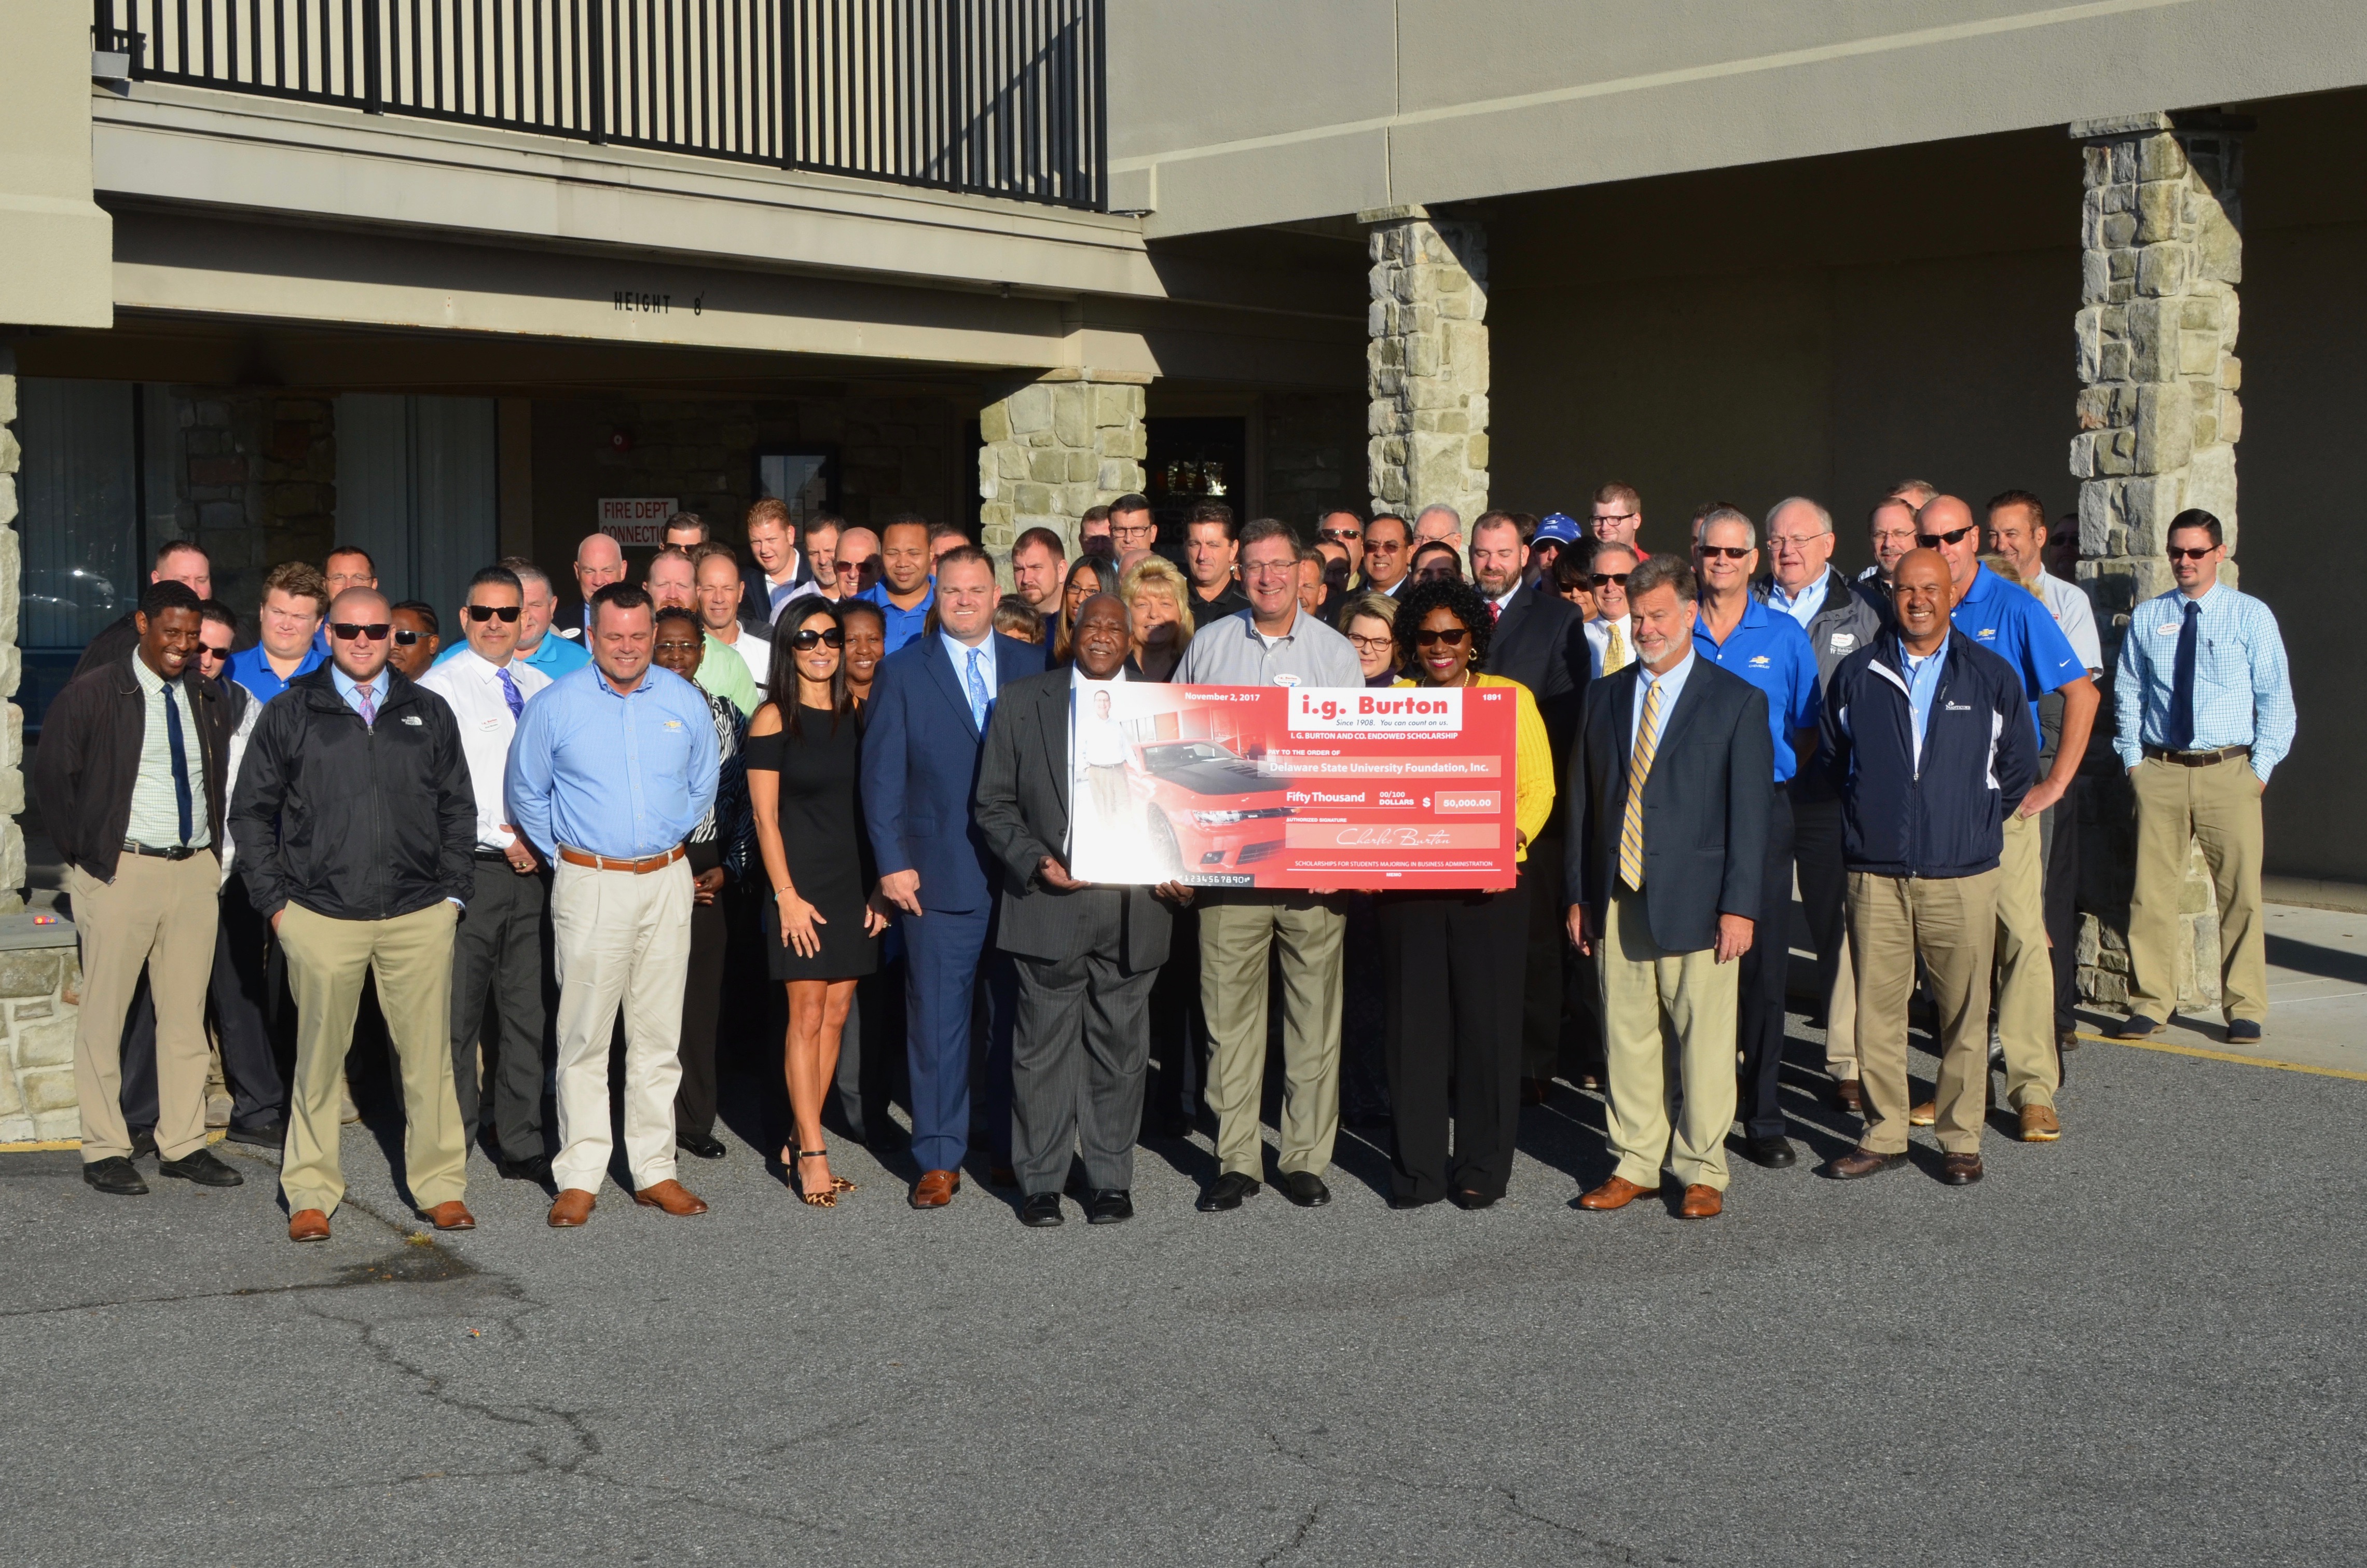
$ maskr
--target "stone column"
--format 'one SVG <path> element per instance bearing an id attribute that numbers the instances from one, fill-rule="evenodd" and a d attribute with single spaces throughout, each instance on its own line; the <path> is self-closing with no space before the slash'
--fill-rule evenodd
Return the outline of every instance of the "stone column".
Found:
<path id="1" fill-rule="evenodd" d="M 2180 510 L 2201 506 L 2222 519 L 2230 553 L 2222 578 L 2233 584 L 2238 518 L 2235 446 L 2241 434 L 2240 362 L 2236 356 L 2241 272 L 2242 134 L 2252 123 L 2239 117 L 2186 112 L 2142 114 L 2072 123 L 2069 133 L 2084 144 L 2082 305 L 2077 319 L 2079 435 L 2071 442 L 2070 471 L 2079 480 L 2080 577 L 2093 597 L 2109 674 L 2134 605 L 2172 587 L 2165 549 L 2168 524 Z M 2096 830 L 2085 835 L 2079 983 L 2089 999 L 2112 1006 L 2125 1002 L 2127 966 L 2124 936 L 2134 850 L 2132 802 L 2118 767 L 2090 767 Z M 2219 971 L 2215 905 L 2199 854 L 2192 858 L 2182 903 L 2192 963 L 2180 962 L 2180 1005 L 2216 1006 Z M 2110 721 L 2109 694 L 2098 744 Z"/>
<path id="2" fill-rule="evenodd" d="M 6 819 L 0 826 L 0 915 L 22 910 L 27 870 L 23 832 L 16 817 L 25 810 L 26 786 L 23 771 L 23 713 L 13 701 L 21 679 L 21 653 L 17 646 L 23 555 L 15 522 L 19 511 L 16 477 L 20 466 L 20 446 L 11 426 L 17 418 L 17 395 L 13 350 L 0 345 L 0 812 Z"/>
<path id="3" fill-rule="evenodd" d="M 1150 377 L 1078 368 L 1055 369 L 1011 390 L 981 409 L 979 467 L 982 545 L 999 554 L 1007 553 L 1019 534 L 1037 526 L 1060 534 L 1073 560 L 1084 511 L 1145 487 L 1145 392 Z"/>
<path id="4" fill-rule="evenodd" d="M 1406 205 L 1359 213 L 1369 229 L 1368 397 L 1368 484 L 1373 510 L 1399 512 L 1410 517 L 1421 506 L 1442 503 L 1455 507 L 1467 523 L 1488 506 L 1489 343 L 1485 320 L 1488 280 L 1487 233 L 1477 222 L 1433 218 L 1424 208 Z"/>

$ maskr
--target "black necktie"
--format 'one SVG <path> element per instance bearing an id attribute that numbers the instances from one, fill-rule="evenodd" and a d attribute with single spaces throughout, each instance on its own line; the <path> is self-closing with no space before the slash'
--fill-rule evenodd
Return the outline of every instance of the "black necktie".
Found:
<path id="1" fill-rule="evenodd" d="M 179 844 L 186 846 L 193 835 L 192 797 L 183 725 L 175 697 L 174 685 L 168 681 L 162 687 L 166 711 L 166 727 L 178 820 Z"/>
<path id="2" fill-rule="evenodd" d="M 2177 644 L 2166 748 L 2176 752 L 2192 749 L 2194 735 L 2194 702 L 2200 612 L 2199 603 L 2190 597 L 2185 603 L 2183 619 Z"/>

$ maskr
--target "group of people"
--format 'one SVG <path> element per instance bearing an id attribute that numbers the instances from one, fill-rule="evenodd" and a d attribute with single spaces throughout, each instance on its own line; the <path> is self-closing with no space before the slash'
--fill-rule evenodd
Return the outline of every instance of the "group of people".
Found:
<path id="1" fill-rule="evenodd" d="M 2104 661 L 2087 595 L 2047 565 L 2061 546 L 2036 495 L 2010 490 L 1983 509 L 1908 482 L 1870 509 L 1871 568 L 1843 576 L 1827 509 L 1791 496 L 1758 519 L 1722 503 L 1697 508 L 1682 548 L 1644 549 L 1637 492 L 1604 484 L 1588 516 L 1327 513 L 1313 538 L 1204 501 L 1163 546 L 1148 500 L 1130 494 L 1086 516 L 1077 544 L 1034 528 L 998 562 L 957 528 L 906 514 L 868 529 L 760 500 L 744 519 L 749 562 L 682 513 L 636 584 L 608 535 L 586 537 L 572 566 L 582 608 L 561 614 L 549 575 L 517 557 L 476 573 L 447 639 L 437 606 L 389 602 L 363 550 L 271 570 L 250 648 L 195 544 L 167 544 L 133 613 L 98 637 L 45 719 L 33 778 L 84 949 L 77 1060 L 85 1181 L 108 1194 L 146 1192 L 136 1161 L 207 1186 L 241 1180 L 207 1149 L 208 1013 L 233 1102 L 229 1138 L 279 1148 L 291 1239 L 324 1239 L 344 1191 L 338 1137 L 367 978 L 402 1091 L 404 1185 L 430 1224 L 465 1230 L 467 1153 L 482 1141 L 506 1177 L 547 1183 L 553 1227 L 584 1225 L 614 1167 L 612 1089 L 622 1105 L 621 1173 L 636 1201 L 675 1216 L 703 1212 L 676 1155 L 715 1159 L 722 1020 L 767 1017 L 781 1049 L 764 1142 L 804 1204 L 833 1208 L 855 1186 L 832 1167 L 825 1121 L 884 1148 L 891 1096 L 908 1108 L 914 1209 L 951 1204 L 976 1152 L 1032 1227 L 1130 1218 L 1134 1144 L 1212 1118 L 1217 1168 L 1197 1206 L 1234 1210 L 1269 1182 L 1260 1117 L 1275 994 L 1284 1072 L 1274 1184 L 1296 1204 L 1319 1207 L 1342 1115 L 1390 1127 L 1392 1206 L 1493 1204 L 1509 1184 L 1520 1110 L 1562 1078 L 1603 1094 L 1615 1171 L 1579 1202 L 1605 1211 L 1666 1188 L 1685 1218 L 1721 1211 L 1729 1145 L 1769 1169 L 1795 1164 L 1781 1088 L 1795 879 L 1815 954 L 1831 1096 L 1863 1129 L 1825 1174 L 1850 1180 L 1899 1165 L 1913 1125 L 1933 1126 L 1948 1183 L 1977 1181 L 1994 1049 L 2022 1138 L 2052 1142 L 2070 1014 L 2078 794 Z M 1433 892 L 1091 885 L 1067 867 L 1071 816 L 1105 810 L 1127 758 L 1100 722 L 1113 682 L 1513 687 L 1518 872 L 1510 886 Z M 2267 608 L 2220 581 L 2222 524 L 2191 510 L 2167 529 L 2172 590 L 2135 607 L 2118 652 L 2113 745 L 2133 783 L 2138 823 L 2129 1036 L 2170 1017 L 2179 890 L 2191 837 L 2203 843 L 2219 893 L 2229 1038 L 2257 1040 L 2265 1023 L 2259 795 L 2295 730 L 2282 647 Z M 1924 990 L 1942 1062 L 1929 1100 L 1908 1087 L 1909 1004 Z M 293 1011 L 292 1071 L 269 1023 Z"/>

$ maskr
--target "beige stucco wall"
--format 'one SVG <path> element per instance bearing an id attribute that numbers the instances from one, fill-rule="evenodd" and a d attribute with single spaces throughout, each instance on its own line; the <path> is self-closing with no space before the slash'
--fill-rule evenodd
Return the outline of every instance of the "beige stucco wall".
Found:
<path id="1" fill-rule="evenodd" d="M 46 0 L 0 0 L 0 324 L 105 326 L 112 318 L 108 269 L 110 243 L 108 216 L 92 201 L 88 7 Z"/>

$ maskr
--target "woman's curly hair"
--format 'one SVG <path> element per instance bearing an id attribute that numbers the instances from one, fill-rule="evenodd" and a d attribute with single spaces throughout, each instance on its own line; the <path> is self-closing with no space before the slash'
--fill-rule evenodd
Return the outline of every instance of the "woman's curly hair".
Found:
<path id="1" fill-rule="evenodd" d="M 1415 635 L 1432 611 L 1443 608 L 1452 612 L 1471 634 L 1470 671 L 1483 672 L 1492 639 L 1494 619 L 1477 589 L 1459 578 L 1410 583 L 1399 599 L 1394 628 L 1399 667 L 1410 672 L 1418 670 Z"/>

